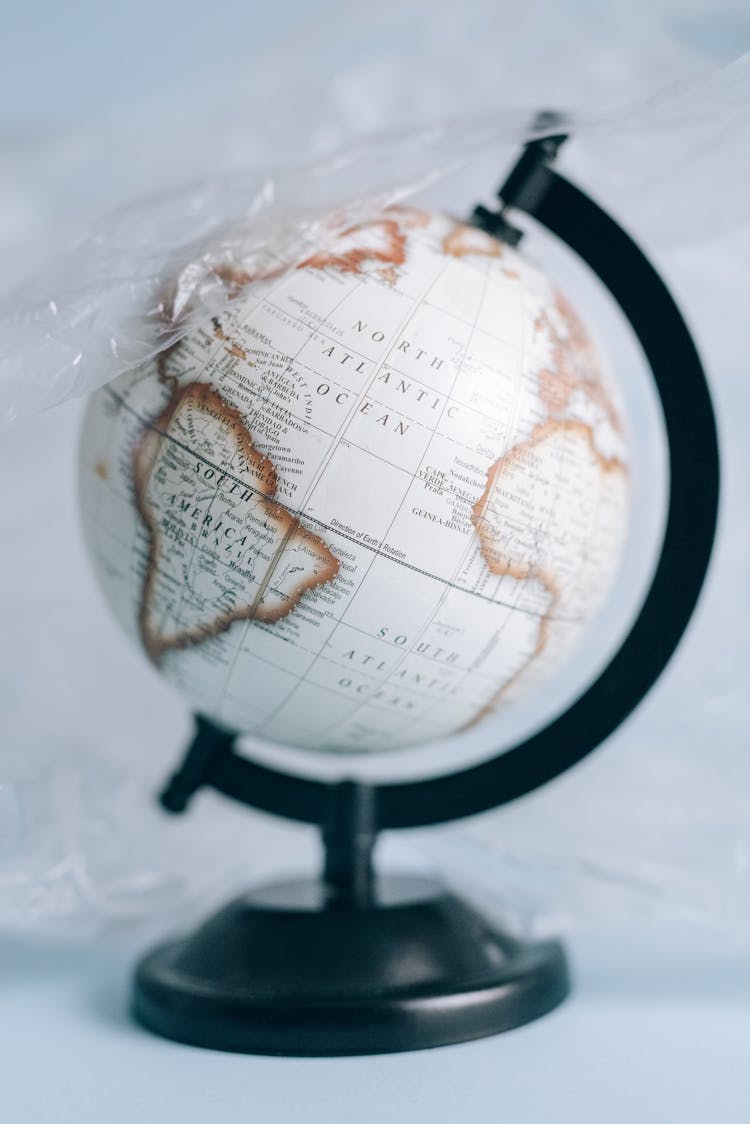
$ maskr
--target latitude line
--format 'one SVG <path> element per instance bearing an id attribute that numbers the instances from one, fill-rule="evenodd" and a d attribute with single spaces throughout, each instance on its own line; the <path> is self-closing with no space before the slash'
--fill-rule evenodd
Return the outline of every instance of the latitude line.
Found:
<path id="1" fill-rule="evenodd" d="M 403 336 L 405 331 L 423 305 L 424 300 L 449 268 L 449 264 L 443 263 L 442 267 L 431 279 L 420 298 L 414 300 L 409 314 L 391 338 L 395 341 L 399 335 Z M 401 513 L 405 500 L 418 476 L 413 475 L 384 534 L 380 539 L 381 545 Z M 385 365 L 394 347 L 392 343 L 373 372 L 367 388 L 362 391 L 357 401 L 366 398 L 370 388 L 376 381 L 379 373 Z M 445 397 L 440 415 L 420 459 L 417 471 L 419 471 L 450 400 L 450 391 Z M 259 732 L 271 722 L 286 705 L 304 680 L 300 679 L 299 683 L 270 714 L 267 720 L 262 723 L 257 732 Z M 451 390 L 456 383 L 465 363 L 471 341 L 470 334 L 463 349 L 463 354 L 451 384 Z M 375 561 L 374 556 L 358 583 L 357 590 L 351 597 L 354 598 L 367 579 Z M 349 603 L 328 638 L 329 643 L 340 624 L 346 624 L 344 619 L 352 603 L 351 598 Z M 356 417 L 356 410 L 354 407 L 347 416 L 347 430 Z M 488 281 L 489 267 L 485 265 L 483 277 L 485 291 Z M 315 658 L 310 666 L 314 666 L 318 657 Z M 355 706 L 354 713 L 362 707 Z"/>
<path id="2" fill-rule="evenodd" d="M 253 620 L 266 592 L 269 588 L 280 561 L 289 543 L 299 528 L 302 514 L 302 505 L 307 502 L 312 490 L 312 484 L 307 490 L 302 500 L 297 514 L 293 516 L 293 522 L 285 533 L 270 562 L 264 578 L 259 584 L 258 591 L 251 606 L 251 613 L 246 620 L 244 629 L 240 637 L 226 674 L 218 705 L 220 710 L 227 696 L 236 665 L 242 652 L 244 643 Z M 351 294 L 352 288 L 347 286 L 344 294 L 336 302 L 328 314 L 329 318 L 340 307 Z M 310 341 L 309 335 L 291 358 L 295 362 L 300 353 Z M 319 478 L 322 469 L 320 465 L 313 479 Z M 284 504 L 284 510 L 289 510 Z M 244 323 L 248 322 L 246 316 Z M 262 722 L 260 728 L 266 723 Z M 324 457 L 323 463 L 327 463 Z"/>
<path id="3" fill-rule="evenodd" d="M 378 686 L 383 687 L 388 684 L 391 678 L 403 665 L 434 621 L 437 614 L 443 606 L 449 590 L 445 589 L 438 598 L 437 603 L 410 646 L 408 651 L 403 652 L 393 668 L 382 678 Z M 462 373 L 472 342 L 473 328 L 467 337 L 462 356 L 456 371 L 431 437 L 424 450 L 417 469 L 419 472 L 448 407 L 451 393 Z M 354 716 L 370 703 L 368 698 L 354 707 L 345 718 L 335 721 L 325 732 L 330 736 L 344 724 L 350 722 Z M 489 282 L 489 264 L 485 262 L 483 273 L 483 287 L 481 299 L 477 302 L 474 326 L 478 320 Z M 449 266 L 445 265 L 423 296 L 426 297 Z M 471 548 L 468 543 L 454 574 L 462 567 Z M 388 529 L 393 525 L 403 505 L 403 500 Z M 408 719 L 399 727 L 410 724 Z"/>
<path id="4" fill-rule="evenodd" d="M 506 432 L 502 455 L 494 462 L 496 466 L 508 454 L 510 447 L 510 434 L 518 431 L 518 420 L 525 362 L 526 300 L 526 294 L 522 289 L 521 294 L 522 313 L 521 318 L 521 375 L 514 383 L 512 405 L 510 409 L 511 420 Z M 503 634 L 513 618 L 510 612 L 505 620 L 501 621 L 493 637 L 493 647 L 501 646 Z M 525 583 L 518 583 L 516 601 L 511 612 L 518 612 L 520 608 L 518 602 L 522 597 Z M 457 686 L 459 689 L 469 676 L 473 674 L 474 669 L 470 666 L 460 674 Z M 476 314 L 476 321 L 478 321 L 486 294 L 486 288 Z M 413 725 L 416 719 L 408 720 L 401 728 L 402 731 Z M 540 622 L 540 628 L 546 614 L 538 612 L 537 618 Z M 497 688 L 490 696 L 490 701 L 497 696 Z M 496 582 L 496 587 L 503 580 L 501 575 Z M 492 495 L 497 487 L 496 480 L 492 489 Z M 443 704 L 439 702 L 436 709 L 440 708 Z M 510 682 L 516 677 L 512 675 Z"/>
<path id="5" fill-rule="evenodd" d="M 462 586 L 403 559 L 399 558 L 380 547 L 370 546 L 344 530 L 342 526 L 334 525 L 301 510 L 297 514 L 303 516 L 306 522 L 315 524 L 319 528 L 339 536 L 354 545 L 404 568 L 449 587 L 454 590 L 493 604 L 534 617 L 544 615 L 532 609 L 520 607 L 504 601 L 500 601 L 467 586 Z M 186 444 L 146 421 L 118 394 L 109 387 L 104 388 L 134 417 L 142 424 L 168 441 L 174 444 L 187 454 L 248 491 L 256 494 L 264 500 L 269 498 L 251 485 L 215 464 L 204 456 L 200 456 Z M 271 502 L 287 511 L 292 516 L 295 512 L 280 500 L 272 498 Z M 579 618 L 572 618 L 575 622 Z"/>
<path id="6" fill-rule="evenodd" d="M 370 389 L 376 381 L 379 373 L 383 368 L 394 347 L 396 341 L 405 331 L 417 313 L 425 296 L 429 293 L 445 271 L 446 265 L 432 278 L 424 291 L 420 300 L 413 300 L 408 314 L 392 334 L 390 343 L 379 363 L 376 364 L 369 382 L 356 398 L 356 403 L 347 414 L 342 427 L 348 429 L 354 421 L 359 407 L 359 403 L 367 398 Z M 327 639 L 330 642 L 338 627 L 344 623 L 344 618 L 358 592 L 366 580 L 375 562 L 374 556 L 367 567 L 341 616 L 334 626 Z M 401 511 L 404 502 L 416 478 L 412 473 L 397 509 L 380 541 L 381 546 Z M 298 683 L 260 726 L 259 730 L 263 729 L 286 705 L 304 680 L 300 679 Z M 344 439 L 337 435 L 338 439 L 330 453 L 329 460 Z M 314 666 L 321 652 L 312 662 L 306 673 Z M 314 493 L 312 487 L 307 493 L 306 500 Z"/>

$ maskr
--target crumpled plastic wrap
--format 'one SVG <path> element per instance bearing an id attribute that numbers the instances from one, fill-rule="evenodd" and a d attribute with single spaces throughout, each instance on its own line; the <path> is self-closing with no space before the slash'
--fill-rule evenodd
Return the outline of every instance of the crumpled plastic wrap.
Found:
<path id="1" fill-rule="evenodd" d="M 0 415 L 6 423 L 0 460 L 14 497 L 2 530 L 12 548 L 4 565 L 2 610 L 6 649 L 1 689 L 6 719 L 0 761 L 0 926 L 92 928 L 188 912 L 261 874 L 270 851 L 304 867 L 312 861 L 309 832 L 278 827 L 207 793 L 181 823 L 167 820 L 150 805 L 151 795 L 174 762 L 189 729 L 185 707 L 120 636 L 95 592 L 76 530 L 74 474 L 79 397 L 162 351 L 238 294 L 226 277 L 304 258 L 327 237 L 325 219 L 335 207 L 355 220 L 392 203 L 410 201 L 467 215 L 478 200 L 488 202 L 523 142 L 533 134 L 534 108 L 377 135 L 297 166 L 212 176 L 131 203 L 98 222 L 78 245 L 47 262 L 37 250 L 0 289 Z M 569 926 L 593 915 L 632 910 L 692 916 L 703 922 L 747 926 L 750 774 L 743 747 L 747 707 L 741 670 L 748 653 L 744 584 L 749 539 L 733 527 L 742 516 L 748 464 L 741 419 L 750 404 L 744 378 L 743 284 L 750 241 L 750 56 L 616 112 L 572 114 L 563 125 L 572 138 L 559 165 L 631 228 L 685 300 L 718 397 L 727 479 L 720 541 L 710 583 L 693 628 L 660 688 L 602 751 L 552 786 L 494 814 L 413 837 L 418 847 L 460 883 L 493 888 L 526 930 Z M 523 248 L 576 297 L 618 372 L 634 437 L 635 511 L 625 579 L 576 666 L 556 679 L 542 703 L 532 701 L 462 745 L 461 754 L 472 761 L 526 733 L 565 704 L 622 635 L 650 573 L 663 514 L 664 468 L 658 411 L 636 350 L 615 309 L 572 256 L 532 228 Z M 410 775 L 457 766 L 462 758 L 425 748 L 381 767 L 383 775 Z"/>
<path id="2" fill-rule="evenodd" d="M 747 129 L 750 62 L 747 57 L 637 105 L 602 115 L 574 115 L 535 131 L 533 110 L 432 125 L 419 130 L 379 135 L 350 145 L 308 165 L 210 178 L 130 204 L 106 219 L 78 247 L 6 295 L 0 306 L 0 415 L 5 421 L 89 392 L 167 348 L 234 294 L 225 281 L 228 270 L 260 274 L 271 263 L 301 261 L 326 238 L 325 219 L 333 207 L 346 207 L 353 222 L 384 207 L 414 198 L 465 211 L 480 190 L 486 197 L 520 143 L 534 136 L 566 131 L 575 135 L 582 171 L 615 210 L 622 210 L 644 239 L 654 234 L 661 243 L 691 243 L 703 235 L 732 231 L 746 222 L 750 208 L 745 187 L 749 156 L 743 142 Z"/>

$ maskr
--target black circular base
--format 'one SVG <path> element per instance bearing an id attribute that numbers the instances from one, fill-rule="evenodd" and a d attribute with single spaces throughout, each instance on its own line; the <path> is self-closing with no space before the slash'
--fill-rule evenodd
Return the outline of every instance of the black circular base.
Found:
<path id="1" fill-rule="evenodd" d="M 364 908 L 325 903 L 321 885 L 311 882 L 286 883 L 260 889 L 229 904 L 188 939 L 167 944 L 147 955 L 136 969 L 132 1010 L 139 1023 L 162 1036 L 197 1046 L 246 1053 L 313 1056 L 382 1053 L 433 1047 L 490 1035 L 522 1025 L 552 1010 L 567 994 L 569 985 L 564 953 L 559 943 L 524 944 L 497 932 L 474 909 L 433 882 L 409 878 L 379 881 L 376 902 Z"/>

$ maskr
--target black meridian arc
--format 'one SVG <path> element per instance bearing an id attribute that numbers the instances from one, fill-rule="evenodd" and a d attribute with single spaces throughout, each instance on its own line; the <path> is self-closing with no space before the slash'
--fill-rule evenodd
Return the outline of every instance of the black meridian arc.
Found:
<path id="1" fill-rule="evenodd" d="M 692 615 L 706 574 L 715 535 L 719 493 L 719 456 L 715 417 L 703 367 L 688 329 L 666 285 L 634 241 L 599 205 L 548 165 L 566 138 L 560 134 L 531 141 L 499 191 L 503 209 L 496 212 L 477 206 L 472 221 L 483 229 L 516 244 L 522 235 L 506 218 L 509 206 L 525 212 L 571 248 L 594 272 L 619 304 L 639 341 L 653 375 L 664 418 L 669 456 L 668 515 L 659 559 L 644 602 L 625 640 L 600 675 L 569 708 L 542 729 L 512 748 L 481 764 L 424 780 L 368 785 L 371 830 L 415 827 L 462 818 L 514 800 L 553 779 L 600 745 L 632 712 L 660 676 L 674 652 Z M 198 731 L 190 753 L 162 796 L 163 804 L 172 811 L 181 810 L 197 787 L 206 784 L 235 799 L 272 814 L 314 824 L 328 824 L 348 782 L 331 783 L 288 774 L 235 753 L 235 735 L 198 716 Z"/>

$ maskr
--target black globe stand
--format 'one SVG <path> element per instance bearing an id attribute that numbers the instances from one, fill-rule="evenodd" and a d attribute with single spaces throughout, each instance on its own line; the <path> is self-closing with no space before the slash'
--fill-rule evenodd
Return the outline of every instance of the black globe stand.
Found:
<path id="1" fill-rule="evenodd" d="M 330 785 L 327 817 L 321 826 L 325 858 L 322 879 L 275 884 L 257 889 L 229 904 L 185 941 L 172 942 L 152 952 L 140 964 L 135 980 L 134 1013 L 141 1023 L 164 1036 L 199 1046 L 238 1052 L 308 1056 L 368 1054 L 432 1047 L 480 1037 L 523 1024 L 549 1011 L 568 994 L 567 970 L 561 946 L 554 942 L 526 945 L 498 932 L 474 909 L 432 880 L 413 877 L 375 877 L 371 860 L 376 837 L 374 788 L 352 782 Z M 190 785 L 210 782 L 224 755 L 233 755 L 233 737 L 200 718 L 185 764 L 162 796 L 168 808 L 184 807 Z"/>
<path id="2" fill-rule="evenodd" d="M 557 118 L 540 115 L 535 132 L 547 134 L 529 143 L 500 190 L 501 211 L 477 207 L 472 222 L 515 246 L 523 233 L 508 220 L 508 207 L 524 211 L 573 248 L 604 282 L 628 318 L 648 360 L 664 412 L 670 465 L 669 510 L 660 557 L 644 604 L 618 652 L 580 698 L 542 730 L 490 760 L 455 773 L 414 782 L 368 785 L 350 781 L 328 783 L 280 772 L 235 752 L 236 735 L 198 716 L 194 741 L 160 799 L 167 810 L 180 813 L 203 785 L 261 810 L 320 827 L 325 857 L 320 880 L 284 883 L 258 889 L 228 905 L 189 937 L 159 947 L 140 962 L 134 981 L 133 1012 L 142 1024 L 160 1035 L 193 1045 L 239 1052 L 291 1055 L 345 1055 L 413 1050 L 477 1038 L 520 1026 L 555 1008 L 569 991 L 564 951 L 557 942 L 528 944 L 501 933 L 476 910 L 432 880 L 375 876 L 372 853 L 379 831 L 434 824 L 481 812 L 519 797 L 565 771 L 607 738 L 639 703 L 670 660 L 694 609 L 709 564 L 718 509 L 719 461 L 713 409 L 700 360 L 681 315 L 662 280 L 629 236 L 596 203 L 549 167 L 566 136 L 553 133 Z"/>

